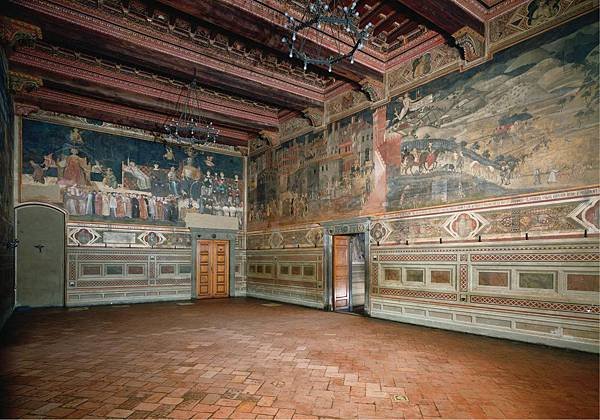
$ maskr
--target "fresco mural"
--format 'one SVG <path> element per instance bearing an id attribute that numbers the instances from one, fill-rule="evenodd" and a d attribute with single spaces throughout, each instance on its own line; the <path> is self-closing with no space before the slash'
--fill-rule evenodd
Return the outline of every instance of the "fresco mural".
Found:
<path id="1" fill-rule="evenodd" d="M 73 220 L 128 222 L 151 224 L 183 225 L 186 214 L 190 212 L 237 217 L 241 226 L 243 219 L 243 162 L 241 157 L 198 151 L 92 130 L 82 129 L 46 122 L 24 119 L 22 131 L 22 164 L 21 201 L 35 200 L 63 205 Z"/>
<path id="2" fill-rule="evenodd" d="M 274 221 L 305 221 L 317 218 L 337 217 L 360 210 L 369 199 L 373 188 L 373 118 L 370 109 L 328 125 L 327 132 L 308 133 L 282 144 L 277 149 L 249 158 L 249 179 L 248 192 L 249 208 L 248 221 L 254 223 Z"/>
<path id="3" fill-rule="evenodd" d="M 598 26 L 595 15 L 544 34 L 497 54 L 492 61 L 463 73 L 455 73 L 436 80 L 394 99 L 388 106 L 384 141 L 377 148 L 385 167 L 387 195 L 386 210 L 416 208 L 447 203 L 595 184 L 599 182 L 599 157 L 598 67 L 599 63 Z M 531 19 L 538 19 L 554 10 L 550 6 L 532 11 Z"/>

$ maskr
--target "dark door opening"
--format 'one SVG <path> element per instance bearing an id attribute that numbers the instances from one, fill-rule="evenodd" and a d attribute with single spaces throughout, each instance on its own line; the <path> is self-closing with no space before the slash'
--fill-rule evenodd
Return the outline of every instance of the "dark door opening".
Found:
<path id="1" fill-rule="evenodd" d="M 360 314 L 364 314 L 365 296 L 365 265 L 364 234 L 355 234 L 351 235 L 337 235 L 333 237 L 333 256 L 332 279 L 333 307 L 334 311 Z"/>

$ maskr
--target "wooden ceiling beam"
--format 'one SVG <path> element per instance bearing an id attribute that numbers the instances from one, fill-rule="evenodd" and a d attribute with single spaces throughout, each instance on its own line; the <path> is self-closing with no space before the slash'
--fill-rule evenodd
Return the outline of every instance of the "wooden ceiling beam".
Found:
<path id="1" fill-rule="evenodd" d="M 202 1 L 188 0 L 160 0 L 161 3 L 202 20 L 239 36 L 257 43 L 263 47 L 282 55 L 287 55 L 287 47 L 281 41 L 283 37 L 290 34 L 283 28 L 284 16 L 280 10 L 260 4 L 261 9 L 267 10 L 263 15 L 252 14 L 245 0 L 229 0 L 225 1 L 207 0 Z M 383 79 L 383 66 L 382 56 L 375 59 L 364 50 L 356 54 L 354 64 L 344 61 L 337 63 L 333 70 L 334 75 L 349 81 L 356 82 L 367 76 L 379 80 Z M 311 39 L 305 38 L 308 48 L 327 49 L 336 52 L 337 40 L 322 44 L 317 44 Z M 302 63 L 296 59 L 298 68 L 302 68 Z M 327 75 L 327 69 L 319 69 L 323 74 Z"/>
<path id="2" fill-rule="evenodd" d="M 39 44 L 34 48 L 20 48 L 10 56 L 11 68 L 22 69 L 67 88 L 106 98 L 117 97 L 130 104 L 152 109 L 162 112 L 172 112 L 176 109 L 183 83 L 157 77 L 147 73 L 140 73 L 130 68 L 124 72 L 119 64 L 105 62 L 90 56 L 83 58 L 79 53 Z M 200 108 L 196 111 L 213 120 L 251 127 L 258 130 L 278 127 L 278 109 L 265 107 L 212 91 L 208 91 L 201 88 L 198 93 Z"/>
<path id="3" fill-rule="evenodd" d="M 454 2 L 446 0 L 395 0 L 400 4 L 411 10 L 423 18 L 430 22 L 431 26 L 441 29 L 447 36 L 451 36 L 464 27 L 469 27 L 480 35 L 484 35 L 484 23 L 476 18 Z"/>
<path id="4" fill-rule="evenodd" d="M 218 89 L 255 99 L 280 107 L 301 110 L 311 106 L 323 106 L 325 88 L 329 85 L 324 80 L 305 77 L 300 69 L 294 69 L 292 64 L 268 55 L 258 48 L 250 49 L 237 41 L 211 32 L 202 32 L 187 36 L 178 30 L 161 30 L 151 22 L 124 15 L 122 19 L 115 19 L 115 13 L 108 9 L 108 3 L 99 2 L 94 4 L 75 2 L 68 0 L 9 0 L 12 9 L 21 16 L 34 21 L 41 27 L 45 38 L 60 39 L 63 44 L 81 46 L 83 51 L 93 51 L 99 55 L 125 58 L 129 63 L 142 68 L 156 69 L 160 72 L 191 81 L 195 69 L 200 70 L 201 81 Z"/>

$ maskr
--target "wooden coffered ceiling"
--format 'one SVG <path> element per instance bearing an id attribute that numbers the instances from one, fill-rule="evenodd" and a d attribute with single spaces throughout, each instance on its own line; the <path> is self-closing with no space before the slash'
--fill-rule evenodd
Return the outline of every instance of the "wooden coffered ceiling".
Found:
<path id="1" fill-rule="evenodd" d="M 6 0 L 5 25 L 32 25 L 40 33 L 27 38 L 30 42 L 13 42 L 9 56 L 10 71 L 41 79 L 41 87 L 16 93 L 17 101 L 57 112 L 65 112 L 155 130 L 173 113 L 180 87 L 191 80 L 196 71 L 202 88 L 202 105 L 199 111 L 213 120 L 221 129 L 225 144 L 244 145 L 263 130 L 275 131 L 283 120 L 323 108 L 325 100 L 336 92 L 353 87 L 359 90 L 365 79 L 382 83 L 385 72 L 400 63 L 410 52 L 434 41 L 452 43 L 452 35 L 466 26 L 483 37 L 485 23 L 494 9 L 502 6 L 503 0 L 358 0 L 361 25 L 374 24 L 373 36 L 366 47 L 357 54 L 355 63 L 344 62 L 335 66 L 333 72 L 314 67 L 305 71 L 297 60 L 289 59 L 281 39 L 284 34 L 285 13 L 300 14 L 301 0 Z M 324 48 L 329 48 L 336 40 L 325 40 Z M 316 40 L 306 39 L 309 46 Z"/>

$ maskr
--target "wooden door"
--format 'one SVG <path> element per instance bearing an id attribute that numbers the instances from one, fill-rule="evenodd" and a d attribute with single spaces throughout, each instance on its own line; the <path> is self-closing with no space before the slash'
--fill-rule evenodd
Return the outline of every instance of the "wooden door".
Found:
<path id="1" fill-rule="evenodd" d="M 196 251 L 196 290 L 198 298 L 214 298 L 227 297 L 229 294 L 229 242 L 221 240 L 198 240 Z"/>
<path id="2" fill-rule="evenodd" d="M 349 297 L 349 237 L 345 236 L 333 236 L 333 300 L 334 310 L 346 309 L 350 306 Z"/>

